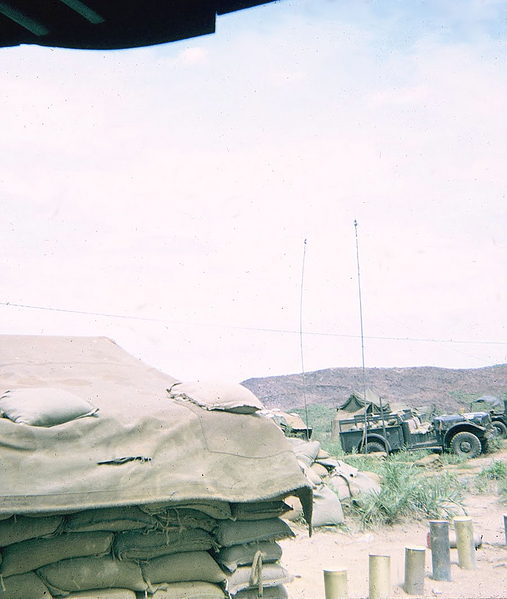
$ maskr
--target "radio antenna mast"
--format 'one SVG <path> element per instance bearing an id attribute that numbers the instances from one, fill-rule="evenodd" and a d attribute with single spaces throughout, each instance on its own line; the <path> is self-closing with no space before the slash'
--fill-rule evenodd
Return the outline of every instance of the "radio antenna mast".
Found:
<path id="1" fill-rule="evenodd" d="M 354 220 L 355 233 L 356 249 L 357 272 L 359 304 L 360 322 L 361 353 L 362 359 L 362 373 L 363 395 L 364 401 L 365 419 L 363 431 L 363 440 L 362 444 L 364 452 L 368 453 L 368 438 L 367 434 L 368 426 L 368 409 L 366 393 L 366 376 L 365 363 L 364 340 L 363 320 L 362 299 L 360 267 L 359 252 L 358 225 L 357 220 Z"/>
<path id="2" fill-rule="evenodd" d="M 306 247 L 307 241 L 305 238 L 304 243 L 302 266 L 300 300 L 300 320 L 299 324 L 300 342 L 301 372 L 302 370 L 302 384 L 305 414 L 306 434 L 307 441 L 310 439 L 309 428 L 309 423 L 306 390 L 306 381 L 303 346 L 303 305 L 304 283 L 306 252 Z"/>
<path id="3" fill-rule="evenodd" d="M 359 302 L 360 322 L 361 351 L 362 359 L 362 375 L 363 391 L 365 402 L 366 400 L 366 380 L 365 363 L 364 340 L 363 320 L 362 299 L 361 285 L 360 270 L 359 251 L 358 230 L 358 225 L 357 220 L 354 220 L 356 247 L 357 270 Z"/>
<path id="4" fill-rule="evenodd" d="M 362 355 L 362 371 L 363 393 L 365 404 L 365 425 L 363 431 L 363 443 L 364 451 L 368 454 L 368 438 L 367 434 L 368 426 L 368 411 L 366 383 L 365 355 L 364 348 L 364 339 L 363 318 L 361 285 L 360 272 L 359 249 L 358 232 L 358 225 L 357 220 L 354 220 L 356 247 L 357 266 L 358 286 L 359 301 L 360 321 L 361 351 Z M 382 398 L 379 396 L 380 407 L 384 437 L 386 440 L 386 452 L 389 456 L 389 449 L 388 447 Z"/>

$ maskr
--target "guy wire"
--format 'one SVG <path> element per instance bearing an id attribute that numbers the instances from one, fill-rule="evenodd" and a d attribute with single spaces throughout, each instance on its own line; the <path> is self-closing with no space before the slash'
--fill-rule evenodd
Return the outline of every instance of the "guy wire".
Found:
<path id="1" fill-rule="evenodd" d="M 302 386 L 304 403 L 305 413 L 306 435 L 308 441 L 310 437 L 309 430 L 309 423 L 306 390 L 306 379 L 304 362 L 303 339 L 303 304 L 304 284 L 306 249 L 307 240 L 305 238 L 304 243 L 302 266 L 300 297 L 300 320 L 299 324 L 300 342 L 301 369 L 302 373 Z"/>

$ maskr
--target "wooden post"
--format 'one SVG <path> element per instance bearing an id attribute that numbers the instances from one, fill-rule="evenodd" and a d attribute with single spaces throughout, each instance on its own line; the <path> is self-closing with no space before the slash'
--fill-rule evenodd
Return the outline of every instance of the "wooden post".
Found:
<path id="1" fill-rule="evenodd" d="M 345 569 L 339 569 L 335 570 L 324 570 L 325 595 L 325 599 L 347 599 L 348 595 L 347 570 Z"/>
<path id="2" fill-rule="evenodd" d="M 430 521 L 430 544 L 432 556 L 433 579 L 443 581 L 451 581 L 451 567 L 450 556 L 449 533 L 449 521 Z"/>
<path id="3" fill-rule="evenodd" d="M 405 580 L 404 589 L 407 594 L 412 595 L 424 595 L 425 558 L 425 548 L 419 546 L 405 547 Z"/>
<path id="4" fill-rule="evenodd" d="M 390 556 L 382 555 L 373 555 L 369 554 L 369 599 L 389 599 L 391 591 L 390 570 Z"/>
<path id="5" fill-rule="evenodd" d="M 461 516 L 453 518 L 456 532 L 456 538 L 458 554 L 458 563 L 461 568 L 469 570 L 476 569 L 476 560 L 472 518 L 468 516 Z"/>

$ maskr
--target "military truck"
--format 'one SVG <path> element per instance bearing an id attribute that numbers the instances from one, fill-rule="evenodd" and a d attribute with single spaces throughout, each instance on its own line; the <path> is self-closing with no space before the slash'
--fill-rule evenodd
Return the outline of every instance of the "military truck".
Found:
<path id="1" fill-rule="evenodd" d="M 353 418 L 339 421 L 339 436 L 343 450 L 347 453 L 361 453 L 384 452 L 390 453 L 404 449 L 412 450 L 425 449 L 441 452 L 446 451 L 468 458 L 474 458 L 486 451 L 488 441 L 496 435 L 489 412 L 480 412 L 435 416 L 428 422 L 424 422 L 411 410 L 403 410 L 402 412 L 377 415 L 355 415 Z"/>
<path id="2" fill-rule="evenodd" d="M 489 412 L 492 420 L 493 426 L 497 434 L 497 438 L 503 439 L 507 439 L 507 399 L 502 400 L 492 396 L 484 396 L 471 403 L 470 410 L 476 409 L 479 407 L 484 410 Z"/>

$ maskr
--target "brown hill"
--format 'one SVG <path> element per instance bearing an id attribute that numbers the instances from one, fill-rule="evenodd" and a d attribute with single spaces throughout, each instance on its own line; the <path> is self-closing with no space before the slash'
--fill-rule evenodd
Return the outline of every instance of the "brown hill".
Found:
<path id="1" fill-rule="evenodd" d="M 507 364 L 476 369 L 450 369 L 433 367 L 381 368 L 366 368 L 364 378 L 362 368 L 333 368 L 306 373 L 304 388 L 302 374 L 297 374 L 249 379 L 241 383 L 255 393 L 267 407 L 277 407 L 285 410 L 303 407 L 305 394 L 308 405 L 319 404 L 331 407 L 337 407 L 343 403 L 355 389 L 361 392 L 365 387 L 374 389 L 384 400 L 391 402 L 404 402 L 412 406 L 421 406 L 434 404 L 440 412 L 451 412 L 468 405 L 472 401 L 484 395 L 491 395 L 501 398 L 507 398 Z"/>

